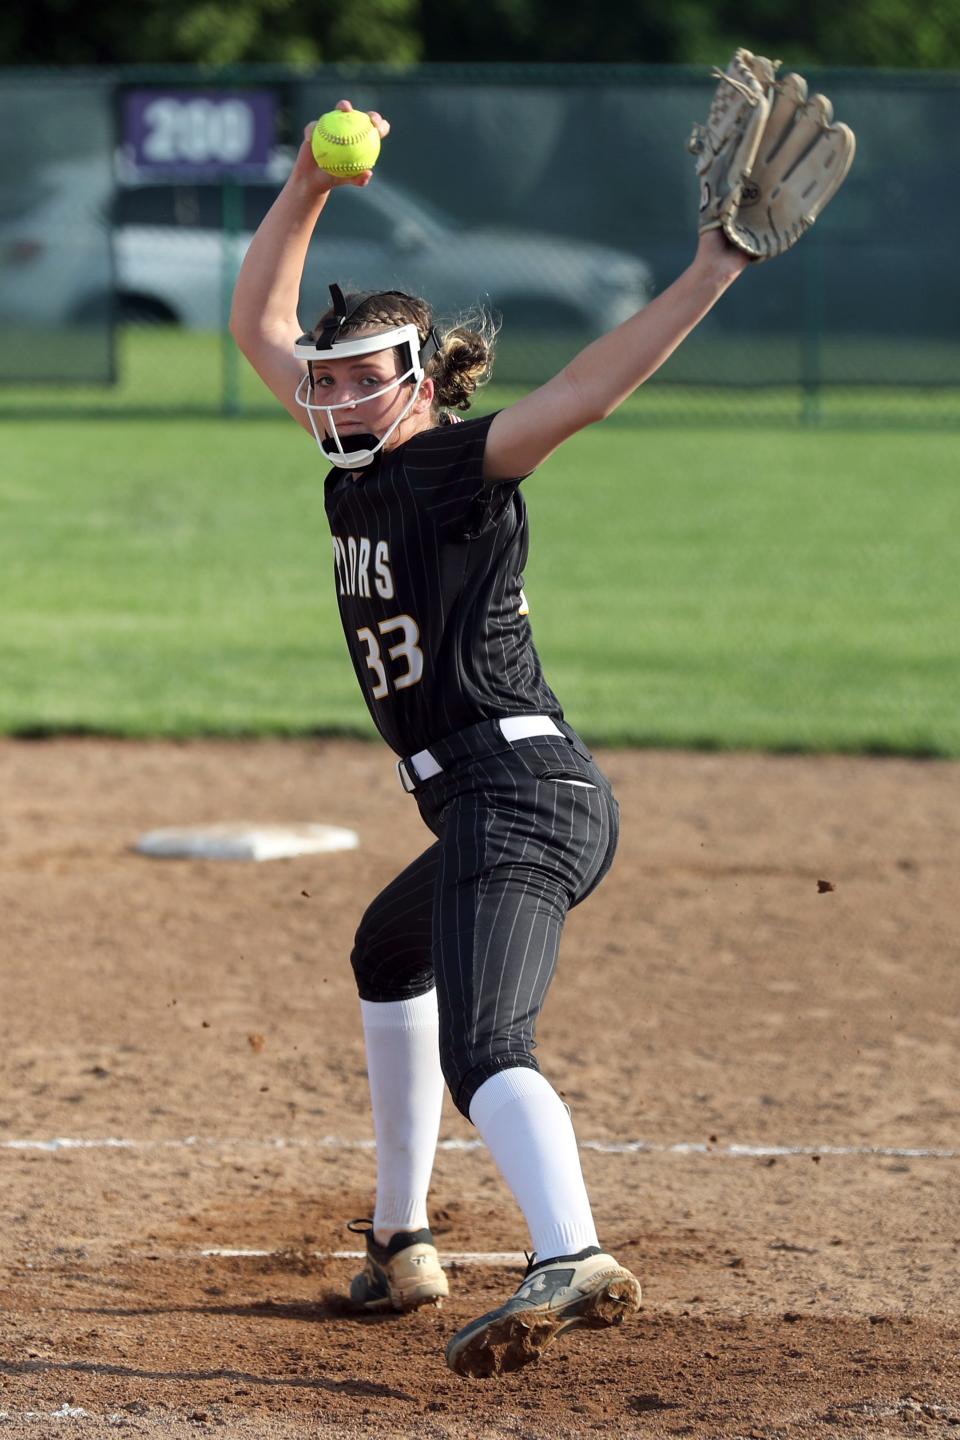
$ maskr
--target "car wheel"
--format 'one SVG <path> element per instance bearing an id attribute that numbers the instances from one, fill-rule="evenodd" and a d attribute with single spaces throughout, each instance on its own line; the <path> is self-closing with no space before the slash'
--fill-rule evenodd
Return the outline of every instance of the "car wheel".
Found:
<path id="1" fill-rule="evenodd" d="M 70 318 L 73 324 L 101 326 L 112 323 L 123 325 L 142 325 L 177 324 L 178 318 L 168 306 L 152 297 L 133 294 L 100 294 L 86 299 L 74 310 Z"/>
<path id="2" fill-rule="evenodd" d="M 134 294 L 123 294 L 118 297 L 117 306 L 117 322 L 122 325 L 172 325 L 178 323 L 178 317 L 166 304 L 152 297 Z"/>

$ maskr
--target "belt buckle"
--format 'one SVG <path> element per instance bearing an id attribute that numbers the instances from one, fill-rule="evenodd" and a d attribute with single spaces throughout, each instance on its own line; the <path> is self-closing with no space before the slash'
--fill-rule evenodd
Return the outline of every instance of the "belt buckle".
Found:
<path id="1" fill-rule="evenodd" d="M 399 780 L 403 789 L 407 793 L 413 793 L 416 788 L 416 780 L 412 778 L 403 760 L 397 761 L 396 767 Z"/>

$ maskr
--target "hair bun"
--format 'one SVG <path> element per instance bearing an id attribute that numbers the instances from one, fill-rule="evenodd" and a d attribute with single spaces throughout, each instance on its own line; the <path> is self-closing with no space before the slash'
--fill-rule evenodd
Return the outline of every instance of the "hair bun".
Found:
<path id="1" fill-rule="evenodd" d="M 440 350 L 426 370 L 435 380 L 437 405 L 464 410 L 469 409 L 471 398 L 481 386 L 489 380 L 493 364 L 496 327 L 491 317 L 485 312 L 480 311 L 462 319 L 454 328 L 445 332 Z"/>

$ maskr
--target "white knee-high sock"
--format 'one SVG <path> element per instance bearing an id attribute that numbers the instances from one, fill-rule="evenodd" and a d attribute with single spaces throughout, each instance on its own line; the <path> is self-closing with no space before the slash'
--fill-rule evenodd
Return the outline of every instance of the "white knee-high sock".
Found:
<path id="1" fill-rule="evenodd" d="M 470 1117 L 490 1151 L 527 1221 L 534 1251 L 540 1259 L 576 1252 L 599 1243 L 582 1175 L 575 1135 L 567 1108 L 545 1078 L 534 1069 L 517 1067 L 495 1073 L 477 1089 L 470 1106 Z"/>
<path id="2" fill-rule="evenodd" d="M 360 1002 L 366 1043 L 368 1073 L 377 1149 L 377 1187 L 373 1229 L 380 1240 L 397 1231 L 416 1230 L 428 1226 L 426 1202 L 438 1137 L 444 1089 L 439 1057 L 437 996 L 434 990 L 412 999 L 394 1002 Z"/>

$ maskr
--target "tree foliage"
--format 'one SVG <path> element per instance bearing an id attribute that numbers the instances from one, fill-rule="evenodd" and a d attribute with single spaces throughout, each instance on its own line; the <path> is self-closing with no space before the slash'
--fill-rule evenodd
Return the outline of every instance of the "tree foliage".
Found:
<path id="1" fill-rule="evenodd" d="M 99 0 L 92 6 L 84 0 L 29 0 L 29 4 L 6 7 L 0 21 L 0 61 L 5 64 L 56 65 L 96 65 L 192 63 L 220 65 L 269 62 L 301 65 L 352 62 L 414 63 L 422 58 L 418 0 L 361 0 L 360 4 L 337 6 L 326 0 L 134 0 Z"/>
<path id="2" fill-rule="evenodd" d="M 859 0 L 853 5 L 830 0 L 634 0 L 470 0 L 364 0 L 342 7 L 325 0 L 96 0 L 29 0 L 27 4 L 6 6 L 0 18 L 0 64 L 59 65 L 274 62 L 301 65 L 360 62 L 407 64 L 422 62 L 495 63 L 717 63 L 738 44 L 780 57 L 790 66 L 817 65 L 960 68 L 960 0 Z"/>
<path id="3" fill-rule="evenodd" d="M 822 65 L 949 68 L 960 67 L 960 5 L 957 0 L 859 0 L 853 5 L 826 0 L 673 0 L 668 6 L 657 0 L 596 0 L 589 6 L 576 0 L 422 0 L 423 58 L 428 61 L 456 60 L 575 63 L 714 63 L 740 45 L 781 58 L 792 67 L 808 62 Z"/>

